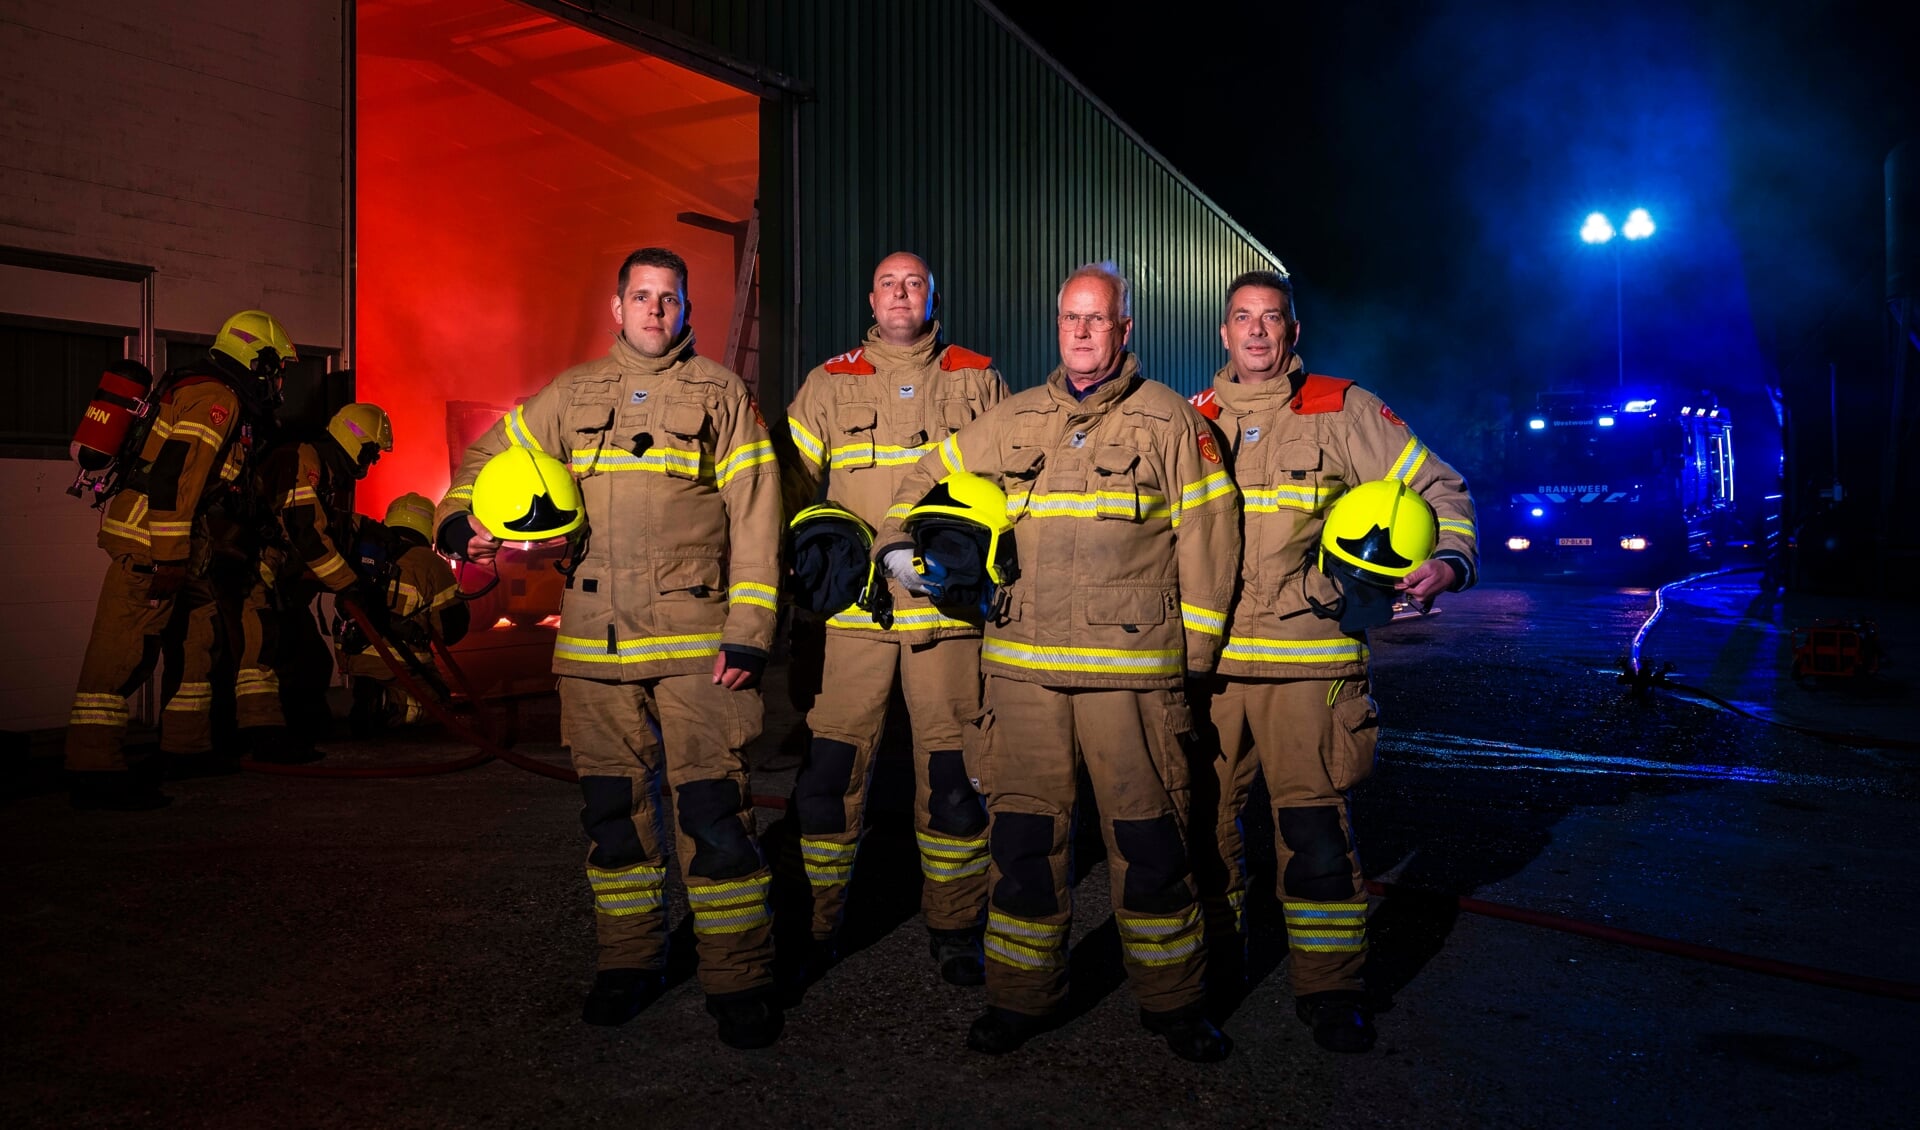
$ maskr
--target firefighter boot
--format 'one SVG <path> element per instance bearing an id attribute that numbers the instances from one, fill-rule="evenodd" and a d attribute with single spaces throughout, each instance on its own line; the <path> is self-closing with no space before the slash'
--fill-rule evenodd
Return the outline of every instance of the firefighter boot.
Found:
<path id="1" fill-rule="evenodd" d="M 665 987 L 664 973 L 650 969 L 608 969 L 598 971 L 582 1007 L 582 1019 L 585 1023 L 602 1026 L 618 1026 L 631 1020 L 663 994 Z"/>
<path id="2" fill-rule="evenodd" d="M 1053 1017 L 1035 1016 L 997 1007 L 990 1007 L 971 1023 L 965 1045 L 971 1050 L 990 1055 L 1004 1055 L 1017 1049 L 1030 1038 L 1054 1026 Z"/>
<path id="3" fill-rule="evenodd" d="M 706 1010 L 718 1021 L 718 1036 L 722 1042 L 735 1049 L 748 1050 L 768 1047 L 780 1036 L 785 1020 L 776 995 L 762 988 L 740 993 L 706 996 Z"/>
<path id="4" fill-rule="evenodd" d="M 1227 1057 L 1231 1049 L 1231 1041 L 1205 1015 L 1201 1008 L 1195 1007 L 1160 1013 L 1140 1010 L 1140 1022 L 1147 1031 L 1163 1037 L 1174 1054 L 1190 1062 L 1205 1063 L 1217 1062 Z"/>
<path id="5" fill-rule="evenodd" d="M 160 792 L 158 783 L 133 770 L 114 770 L 110 771 L 70 771 L 68 775 L 70 803 L 76 810 L 148 811 L 164 807 L 172 803 L 172 798 Z"/>
<path id="6" fill-rule="evenodd" d="M 1372 1013 L 1363 992 L 1347 990 L 1306 994 L 1296 999 L 1296 1011 L 1300 1020 L 1311 1028 L 1316 1042 L 1327 1050 L 1343 1053 L 1364 1053 L 1374 1046 L 1377 1036 L 1372 1020 Z"/>
<path id="7" fill-rule="evenodd" d="M 255 761 L 269 764 L 292 765 L 306 764 L 322 759 L 326 754 L 315 748 L 310 738 L 289 726 L 261 726 L 245 729 L 242 734 L 249 757 Z"/>
<path id="8" fill-rule="evenodd" d="M 981 932 L 977 930 L 937 930 L 929 929 L 929 947 L 931 955 L 938 966 L 943 980 L 950 984 L 969 987 L 983 985 L 985 980 Z"/>

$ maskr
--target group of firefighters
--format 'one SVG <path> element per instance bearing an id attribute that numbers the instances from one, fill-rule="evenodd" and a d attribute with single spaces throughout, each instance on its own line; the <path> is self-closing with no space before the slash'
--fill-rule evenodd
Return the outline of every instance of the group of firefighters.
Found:
<path id="1" fill-rule="evenodd" d="M 1115 923 L 1143 1025 L 1193 1062 L 1224 1059 L 1230 1043 L 1209 1017 L 1208 987 L 1247 976 L 1241 814 L 1257 772 L 1267 780 L 1298 1016 L 1328 1050 L 1362 1052 L 1376 1039 L 1362 978 L 1368 905 L 1346 795 L 1371 769 L 1378 725 L 1368 677 L 1367 629 L 1475 580 L 1474 509 L 1463 481 L 1372 393 L 1303 368 L 1291 281 L 1282 271 L 1250 271 L 1225 287 L 1220 335 L 1228 361 L 1192 402 L 1146 376 L 1133 352 L 1130 284 L 1108 263 L 1073 270 L 1056 296 L 1060 365 L 1038 386 L 1013 395 L 989 358 L 945 339 L 933 271 L 918 255 L 892 253 L 874 269 L 865 342 L 813 369 L 790 405 L 784 460 L 740 377 L 694 351 L 685 260 L 666 248 L 641 248 L 618 268 L 609 353 L 559 374 L 471 445 L 438 508 L 404 496 L 387 519 L 421 556 L 489 563 L 504 545 L 559 547 L 566 588 L 555 646 L 564 738 L 579 776 L 600 956 L 582 1019 L 625 1024 L 665 991 L 669 821 L 699 956 L 699 979 L 722 1042 L 745 1049 L 772 1044 L 784 1026 L 773 966 L 771 871 L 757 836 L 744 751 L 763 725 L 759 688 L 784 599 L 824 619 L 824 677 L 806 719 L 811 735 L 790 803 L 813 905 L 807 976 L 828 971 L 859 853 L 871 770 L 896 680 L 912 720 L 916 840 L 931 955 L 944 981 L 987 988 L 966 1045 L 1002 1055 L 1056 1022 L 1066 1001 L 1077 781 L 1089 779 L 1108 859 Z M 255 474 L 243 425 L 291 345 L 217 342 L 208 376 L 174 379 L 133 483 L 110 506 L 101 541 L 114 554 L 68 744 L 73 768 L 113 767 L 129 691 L 144 677 L 177 601 L 190 647 L 161 730 L 168 750 L 195 751 L 207 738 L 185 721 L 211 696 L 192 641 L 233 620 L 241 728 L 256 759 L 290 747 L 267 653 L 289 655 L 291 623 L 319 587 L 382 603 L 331 533 L 352 519 L 334 500 L 390 441 L 383 412 L 349 404 L 320 441 L 276 445 Z M 267 523 L 243 584 L 222 586 L 196 540 L 221 508 L 204 500 L 251 478 Z M 408 582 L 414 610 L 446 608 L 451 574 Z"/>

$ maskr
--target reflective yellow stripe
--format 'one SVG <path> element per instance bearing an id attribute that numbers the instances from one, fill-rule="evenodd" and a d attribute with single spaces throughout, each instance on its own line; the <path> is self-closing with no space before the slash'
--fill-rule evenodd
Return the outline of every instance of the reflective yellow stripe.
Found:
<path id="1" fill-rule="evenodd" d="M 790 416 L 787 418 L 791 437 L 797 449 L 816 467 L 822 463 L 822 454 L 825 444 L 796 418 Z"/>
<path id="2" fill-rule="evenodd" d="M 1027 669 L 1158 676 L 1178 674 L 1182 671 L 1183 650 L 1179 649 L 1147 650 L 1059 647 L 1039 647 L 1013 641 L 989 638 L 982 645 L 982 661 Z"/>
<path id="3" fill-rule="evenodd" d="M 809 838 L 803 836 L 800 840 L 803 868 L 811 884 L 818 886 L 842 885 L 850 881 L 852 869 L 859 846 L 858 841 L 846 843 Z"/>
<path id="4" fill-rule="evenodd" d="M 195 438 L 218 450 L 224 440 L 213 428 L 195 421 L 188 420 L 177 423 L 171 433 L 171 438 L 190 437 Z"/>
<path id="5" fill-rule="evenodd" d="M 983 941 L 986 957 L 1014 967 L 1041 970 L 1065 968 L 1068 924 L 1054 925 L 1015 918 L 996 909 L 990 909 L 988 923 Z"/>
<path id="6" fill-rule="evenodd" d="M 1175 513 L 1166 498 L 1157 494 L 1126 491 L 1098 491 L 1094 492 L 1056 492 L 1015 494 L 1007 496 L 1007 514 L 1011 519 L 1023 514 L 1036 518 L 1058 517 L 1139 519 L 1172 518 Z"/>
<path id="7" fill-rule="evenodd" d="M 771 923 L 771 916 L 767 901 L 771 876 L 762 875 L 746 880 L 714 884 L 687 885 L 687 896 L 695 917 L 695 933 L 700 934 L 726 934 L 743 932 Z"/>
<path id="8" fill-rule="evenodd" d="M 523 406 L 517 406 L 504 416 L 505 430 L 509 440 L 513 445 L 531 449 L 535 451 L 544 451 L 543 447 L 533 435 L 526 422 Z"/>
<path id="9" fill-rule="evenodd" d="M 1467 538 L 1477 538 L 1475 523 L 1468 520 L 1443 518 L 1438 521 L 1439 533 L 1454 533 Z"/>
<path id="10" fill-rule="evenodd" d="M 887 521 L 903 521 L 913 507 L 913 503 L 896 503 L 888 508 L 885 516 Z"/>
<path id="11" fill-rule="evenodd" d="M 105 519 L 102 524 L 102 528 L 105 532 L 134 541 L 142 545 L 151 545 L 150 537 L 145 529 L 120 521 L 112 519 Z"/>
<path id="12" fill-rule="evenodd" d="M 1185 510 L 1196 508 L 1217 498 L 1233 496 L 1237 488 L 1225 471 L 1221 470 L 1206 476 L 1202 479 L 1183 488 L 1179 504 L 1173 508 L 1171 516 L 1175 526 L 1180 524 Z"/>
<path id="13" fill-rule="evenodd" d="M 596 910 L 612 916 L 622 916 L 663 911 L 665 904 L 664 886 L 666 875 L 664 868 L 645 863 L 622 869 L 602 869 L 588 865 L 585 871 L 594 893 Z"/>
<path id="14" fill-rule="evenodd" d="M 757 440 L 737 448 L 720 463 L 716 471 L 716 485 L 720 488 L 726 487 L 734 478 L 755 466 L 771 464 L 775 461 L 775 455 L 769 440 Z"/>
<path id="15" fill-rule="evenodd" d="M 1203 936 L 1199 906 L 1193 905 L 1182 915 L 1166 917 L 1148 917 L 1116 913 L 1115 920 L 1121 939 L 1125 956 L 1137 964 L 1157 967 L 1179 964 L 1192 959 L 1199 951 Z"/>
<path id="16" fill-rule="evenodd" d="M 896 609 L 892 631 L 947 629 L 979 631 L 980 625 L 950 618 L 937 607 Z M 882 631 L 869 612 L 855 608 L 850 608 L 834 614 L 827 621 L 828 626 L 842 629 Z"/>
<path id="17" fill-rule="evenodd" d="M 938 448 L 942 461 L 949 473 L 957 473 L 965 470 L 961 453 L 958 443 L 958 433 L 943 439 Z"/>
<path id="18" fill-rule="evenodd" d="M 1296 486 L 1250 487 L 1244 491 L 1244 508 L 1247 513 L 1275 513 L 1282 509 L 1298 510 L 1310 513 L 1318 513 L 1342 488 L 1330 485 L 1301 484 Z"/>
<path id="19" fill-rule="evenodd" d="M 1347 637 L 1324 640 L 1275 640 L 1250 637 L 1230 637 L 1221 655 L 1221 660 L 1290 664 L 1308 664 L 1365 661 L 1371 651 L 1365 644 Z"/>
<path id="20" fill-rule="evenodd" d="M 933 448 L 931 444 L 909 447 L 894 445 L 859 443 L 833 448 L 828 455 L 830 468 L 877 466 L 901 466 L 915 464 L 925 453 Z"/>
<path id="21" fill-rule="evenodd" d="M 1367 904 L 1354 902 L 1315 902 L 1289 901 L 1283 904 L 1291 948 L 1316 952 L 1363 952 L 1365 948 L 1365 928 L 1368 909 Z"/>
<path id="22" fill-rule="evenodd" d="M 295 487 L 285 494 L 282 501 L 283 505 L 289 507 L 305 502 L 318 503 L 318 497 L 314 487 L 302 484 Z"/>
<path id="23" fill-rule="evenodd" d="M 345 573 L 351 574 L 351 567 L 338 553 L 329 551 L 325 556 L 308 565 L 317 577 L 323 580 Z"/>
<path id="24" fill-rule="evenodd" d="M 672 470 L 703 482 L 713 483 L 713 470 L 700 451 L 655 447 L 640 456 L 604 447 L 589 449 L 573 449 L 570 458 L 570 469 L 577 474 L 592 472 L 647 471 L 664 474 Z"/>
<path id="25" fill-rule="evenodd" d="M 1218 636 L 1224 634 L 1226 623 L 1225 613 L 1212 611 L 1183 601 L 1180 605 L 1183 624 L 1186 629 L 1209 635 Z"/>
<path id="26" fill-rule="evenodd" d="M 556 637 L 555 657 L 577 662 L 640 663 L 672 659 L 708 657 L 718 654 L 722 633 L 716 633 L 615 640 L 614 651 L 608 652 L 607 640 L 564 636 Z"/>
<path id="27" fill-rule="evenodd" d="M 471 484 L 454 487 L 448 490 L 443 501 L 470 501 L 474 492 Z"/>
<path id="28" fill-rule="evenodd" d="M 1425 462 L 1428 452 L 1422 443 L 1415 437 L 1410 437 L 1405 447 L 1395 461 L 1387 477 L 1407 483 Z"/>
<path id="29" fill-rule="evenodd" d="M 130 716 L 124 711 L 118 713 L 102 710 L 76 708 L 70 713 L 69 726 L 96 725 L 117 727 L 126 725 Z"/>
<path id="30" fill-rule="evenodd" d="M 729 603 L 745 603 L 772 609 L 777 609 L 778 590 L 768 585 L 752 582 L 734 582 L 729 589 Z"/>
<path id="31" fill-rule="evenodd" d="M 925 832 L 916 832 L 923 875 L 933 882 L 945 882 L 986 873 L 989 867 L 988 842 L 984 835 L 974 839 L 956 839 Z"/>

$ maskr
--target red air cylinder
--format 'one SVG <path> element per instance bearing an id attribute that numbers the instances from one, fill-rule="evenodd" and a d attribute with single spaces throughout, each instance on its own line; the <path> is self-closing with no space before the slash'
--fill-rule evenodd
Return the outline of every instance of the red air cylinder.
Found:
<path id="1" fill-rule="evenodd" d="M 148 397 L 154 384 L 151 372 L 138 361 L 114 362 L 102 373 L 94 395 L 88 404 L 70 446 L 70 452 L 84 471 L 95 472 L 106 469 L 118 455 L 132 425 L 149 410 Z"/>

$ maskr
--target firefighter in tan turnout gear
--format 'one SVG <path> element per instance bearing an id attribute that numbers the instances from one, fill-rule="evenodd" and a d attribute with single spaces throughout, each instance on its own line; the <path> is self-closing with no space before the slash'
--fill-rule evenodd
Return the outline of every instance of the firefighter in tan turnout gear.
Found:
<path id="1" fill-rule="evenodd" d="M 1317 564 L 1325 515 L 1346 491 L 1382 479 L 1404 484 L 1432 506 L 1439 534 L 1432 555 L 1397 582 L 1401 595 L 1425 609 L 1440 592 L 1461 590 L 1474 582 L 1476 554 L 1473 506 L 1462 477 L 1426 447 L 1382 400 L 1346 380 L 1308 373 L 1294 349 L 1299 337 L 1291 280 L 1276 271 L 1243 274 L 1228 287 L 1221 337 L 1230 359 L 1194 404 L 1216 424 L 1243 499 L 1245 550 L 1240 589 L 1205 711 L 1220 739 L 1218 857 L 1198 865 L 1217 950 L 1240 954 L 1246 871 L 1239 820 L 1255 772 L 1263 772 L 1273 804 L 1280 896 L 1287 925 L 1297 1011 L 1321 1045 L 1335 1051 L 1366 1051 L 1376 1038 L 1360 974 L 1366 951 L 1366 894 L 1350 821 L 1346 791 L 1372 771 L 1378 720 L 1369 690 L 1367 628 L 1390 620 L 1392 591 L 1338 584 Z"/>
<path id="2" fill-rule="evenodd" d="M 949 474 L 970 472 L 1002 486 L 1019 571 L 982 643 L 985 710 L 963 735 L 969 773 L 989 799 L 989 912 L 985 940 L 989 1008 L 971 1025 L 967 1046 L 993 1055 L 1008 1052 L 1053 1021 L 1066 1000 L 1071 901 L 1070 837 L 1078 768 L 1091 777 L 1109 860 L 1115 921 L 1143 1023 L 1183 1058 L 1211 1062 L 1227 1055 L 1228 1041 L 1204 1015 L 1202 920 L 1188 859 L 1186 827 L 1193 721 L 1181 687 L 1187 672 L 1213 669 L 1241 550 L 1234 492 L 1207 425 L 1175 391 L 1145 378 L 1126 347 L 1132 327 L 1126 281 L 1108 265 L 1089 265 L 1070 275 L 1057 298 L 1060 365 L 1042 386 L 1017 394 L 940 444 L 903 481 L 875 549 L 880 560 L 907 543 L 905 516 Z"/>
<path id="3" fill-rule="evenodd" d="M 933 956 L 947 982 L 966 985 L 983 982 L 980 941 L 986 898 L 986 810 L 963 768 L 961 722 L 979 713 L 979 623 L 930 604 L 907 554 L 890 558 L 892 623 L 884 629 L 872 613 L 850 606 L 828 616 L 824 668 L 829 674 L 808 717 L 813 743 L 795 781 L 794 797 L 804 868 L 814 895 L 812 973 L 830 965 L 861 835 L 872 763 L 897 675 L 911 716 L 915 778 L 915 831 L 924 881 L 922 901 Z M 889 255 L 876 266 L 868 299 L 875 321 L 861 346 L 812 370 L 790 407 L 788 424 L 799 459 L 798 477 L 810 503 L 821 491 L 875 529 L 883 523 L 899 482 L 924 453 L 1007 397 L 1006 385 L 988 357 L 946 342 L 935 318 L 938 302 L 933 273 L 921 258 L 905 252 Z"/>
<path id="4" fill-rule="evenodd" d="M 451 645 L 464 638 L 471 619 L 451 567 L 431 548 L 435 505 L 423 495 L 408 492 L 391 501 L 381 522 L 361 518 L 357 525 L 358 559 L 355 568 L 370 597 L 366 612 L 395 655 L 417 676 L 434 674 L 433 643 Z M 386 726 L 411 724 L 423 716 L 424 707 L 405 691 L 370 640 L 364 638 L 356 623 L 350 630 L 343 625 L 338 633 L 341 670 L 351 678 L 353 701 L 351 719 L 355 738 L 371 737 Z"/>
<path id="5" fill-rule="evenodd" d="M 150 676 L 160 655 L 162 634 L 177 615 L 186 619 L 180 672 L 162 714 L 162 750 L 173 754 L 206 755 L 212 748 L 210 675 L 219 627 L 218 607 L 207 573 L 211 551 L 206 523 L 209 510 L 245 488 L 246 465 L 257 430 L 269 424 L 280 395 L 281 367 L 297 358 L 286 330 L 266 312 L 251 309 L 234 315 L 220 328 L 206 361 L 168 373 L 143 447 L 104 512 L 98 542 L 112 556 L 83 662 L 64 750 L 76 808 L 153 809 L 169 802 L 149 775 L 131 772 L 122 745 L 129 718 L 127 697 Z"/>
<path id="6" fill-rule="evenodd" d="M 490 560 L 498 544 L 470 519 L 475 478 L 490 458 L 512 446 L 552 455 L 579 479 L 588 531 L 569 574 L 552 666 L 560 681 L 563 732 L 579 774 L 599 942 L 599 971 L 582 1013 L 588 1023 L 624 1024 L 662 992 L 667 957 L 665 789 L 672 789 L 677 851 L 699 951 L 699 976 L 722 1040 L 735 1047 L 762 1047 L 777 1038 L 783 1021 L 773 990 L 769 873 L 756 840 L 743 750 L 763 724 L 758 682 L 775 632 L 782 522 L 778 469 L 764 423 L 739 377 L 693 351 L 684 260 L 664 248 L 634 251 L 620 267 L 611 309 L 619 331 L 606 357 L 567 369 L 470 446 L 436 517 L 442 549 L 475 560 Z"/>

